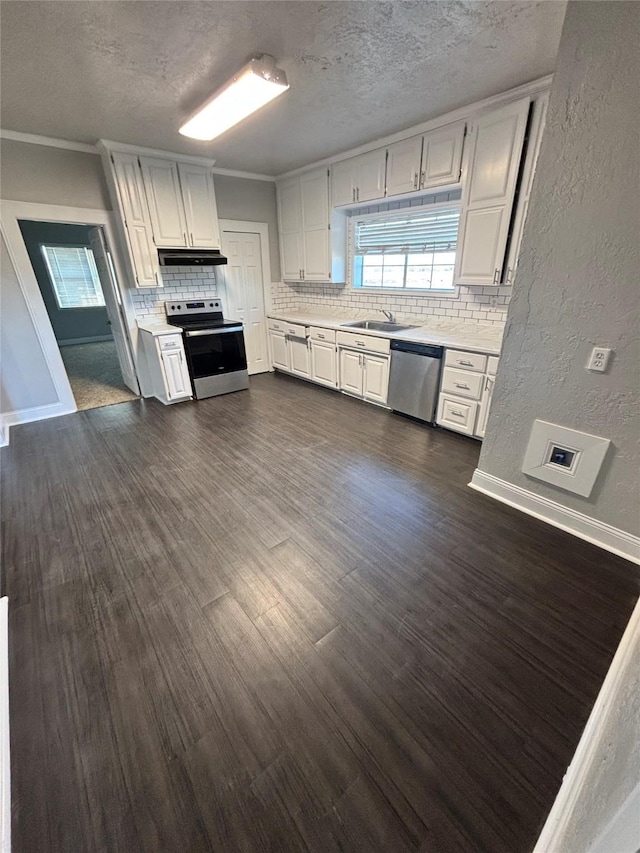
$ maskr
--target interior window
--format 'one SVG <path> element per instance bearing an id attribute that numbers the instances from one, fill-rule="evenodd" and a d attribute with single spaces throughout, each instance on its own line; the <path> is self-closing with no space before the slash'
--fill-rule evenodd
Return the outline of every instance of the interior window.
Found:
<path id="1" fill-rule="evenodd" d="M 454 290 L 454 270 L 460 211 L 459 206 L 445 205 L 405 210 L 400 213 L 383 213 L 354 218 L 352 223 L 353 253 L 353 286 L 359 288 L 419 290 Z"/>
<path id="2" fill-rule="evenodd" d="M 42 244 L 41 248 L 52 283 L 59 308 L 66 309 L 96 307 L 105 305 L 103 294 L 92 250 L 89 246 L 69 245 L 48 245 Z"/>

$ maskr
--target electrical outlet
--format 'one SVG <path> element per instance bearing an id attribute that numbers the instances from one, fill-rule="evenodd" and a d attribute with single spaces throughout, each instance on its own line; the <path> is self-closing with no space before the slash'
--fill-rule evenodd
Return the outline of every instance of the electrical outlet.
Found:
<path id="1" fill-rule="evenodd" d="M 593 348 L 590 358 L 586 367 L 587 370 L 595 372 L 605 372 L 612 352 L 610 348 L 596 347 Z"/>

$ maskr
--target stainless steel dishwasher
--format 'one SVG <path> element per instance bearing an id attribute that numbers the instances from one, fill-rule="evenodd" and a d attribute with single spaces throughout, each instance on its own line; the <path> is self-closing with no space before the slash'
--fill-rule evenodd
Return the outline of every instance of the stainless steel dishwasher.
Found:
<path id="1" fill-rule="evenodd" d="M 390 345 L 391 353 L 388 404 L 392 410 L 434 424 L 438 394 L 443 353 L 443 347 L 396 340 L 392 340 Z"/>

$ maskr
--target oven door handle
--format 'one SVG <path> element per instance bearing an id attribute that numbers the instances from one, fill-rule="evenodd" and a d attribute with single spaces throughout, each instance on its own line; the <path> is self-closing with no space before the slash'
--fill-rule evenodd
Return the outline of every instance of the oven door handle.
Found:
<path id="1" fill-rule="evenodd" d="M 191 337 L 215 335 L 228 333 L 241 332 L 243 331 L 243 325 L 219 329 L 204 329 L 188 331 L 185 331 L 185 337 Z"/>

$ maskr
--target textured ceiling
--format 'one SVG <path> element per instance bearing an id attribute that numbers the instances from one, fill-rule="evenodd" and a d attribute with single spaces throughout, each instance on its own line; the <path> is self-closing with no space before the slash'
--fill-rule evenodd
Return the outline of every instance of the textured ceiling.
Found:
<path id="1" fill-rule="evenodd" d="M 214 156 L 221 167 L 275 174 L 324 158 L 553 71 L 565 6 L 564 2 L 424 2 L 353 0 L 346 2 L 243 2 L 192 2 L 188 0 L 156 2 L 65 2 L 1 2 L 1 126 L 6 129 L 92 143 L 103 138 L 184 153 Z M 272 53 L 289 78 L 289 92 L 212 143 L 189 141 L 176 132 L 181 120 L 255 53 Z"/>

